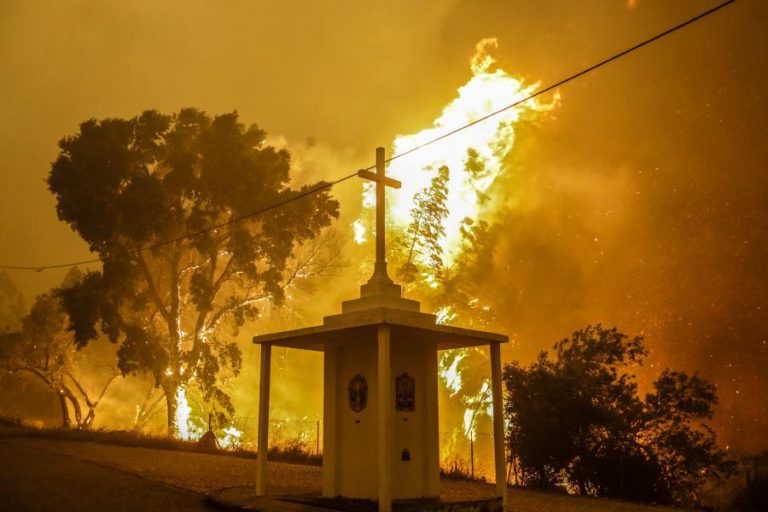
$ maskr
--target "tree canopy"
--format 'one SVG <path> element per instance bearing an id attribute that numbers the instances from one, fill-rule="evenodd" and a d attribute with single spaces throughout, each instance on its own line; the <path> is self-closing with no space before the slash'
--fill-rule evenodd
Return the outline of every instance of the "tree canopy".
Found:
<path id="1" fill-rule="evenodd" d="M 251 213 L 305 193 L 321 184 L 291 187 L 289 152 L 266 144 L 266 133 L 255 125 L 247 127 L 240 123 L 236 112 L 212 117 L 196 109 L 185 109 L 171 116 L 150 110 L 130 119 L 89 120 L 81 124 L 78 134 L 60 140 L 60 154 L 52 166 L 47 184 L 57 200 L 57 215 L 74 229 L 104 261 L 102 271 L 89 272 L 80 284 L 63 292 L 62 299 L 78 344 L 85 345 L 103 331 L 112 342 L 119 343 L 118 364 L 123 374 L 150 373 L 166 395 L 169 432 L 174 433 L 177 395 L 192 383 L 218 411 L 234 412 L 228 397 L 219 386 L 221 371 L 239 372 L 242 354 L 233 339 L 246 320 L 258 318 L 260 304 L 283 302 L 286 265 L 297 245 L 316 237 L 338 214 L 338 203 L 330 197 L 327 189 L 253 217 Z"/>
<path id="2" fill-rule="evenodd" d="M 727 473 L 730 467 L 715 441 L 715 435 L 705 422 L 712 417 L 717 398 L 714 386 L 699 376 L 664 370 L 644 398 L 639 395 L 635 376 L 630 371 L 642 362 L 647 353 L 642 337 L 627 337 L 615 328 L 607 329 L 598 325 L 586 327 L 555 345 L 555 360 L 551 360 L 545 351 L 528 368 L 513 362 L 505 367 L 504 378 L 507 394 L 505 412 L 509 425 L 507 433 L 511 458 L 518 480 L 521 484 L 548 488 L 563 486 L 581 494 L 619 497 L 636 500 L 688 504 L 695 502 L 697 489 L 705 479 Z"/>

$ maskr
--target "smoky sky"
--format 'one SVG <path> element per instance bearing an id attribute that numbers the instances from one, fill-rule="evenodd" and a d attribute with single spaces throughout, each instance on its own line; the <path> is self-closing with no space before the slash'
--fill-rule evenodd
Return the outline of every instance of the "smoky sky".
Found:
<path id="1" fill-rule="evenodd" d="M 493 271 L 478 284 L 478 294 L 494 302 L 495 329 L 509 334 L 515 343 L 505 349 L 504 358 L 528 361 L 540 350 L 588 323 L 615 325 L 629 334 L 643 334 L 652 353 L 642 375 L 652 375 L 664 366 L 698 372 L 718 383 L 721 401 L 716 420 L 723 442 L 743 451 L 768 448 L 768 371 L 768 290 L 766 281 L 768 201 L 768 101 L 764 90 L 768 72 L 768 6 L 756 0 L 741 0 L 711 17 L 560 89 L 561 104 L 550 114 L 520 127 L 506 173 L 493 190 L 509 203 L 499 217 Z M 552 1 L 332 2 L 188 2 L 3 1 L 0 11 L 0 264 L 40 265 L 92 258 L 85 244 L 56 217 L 54 200 L 44 184 L 60 138 L 75 132 L 79 122 L 94 117 L 131 116 L 151 107 L 168 113 L 192 105 L 213 114 L 237 110 L 245 123 L 254 123 L 297 146 L 312 140 L 323 152 L 308 163 L 312 177 L 338 177 L 371 162 L 374 146 L 388 146 L 396 135 L 426 128 L 469 76 L 468 59 L 480 38 L 498 38 L 497 64 L 514 76 L 546 85 L 716 4 L 710 1 L 556 0 Z M 28 299 L 61 282 L 63 272 L 12 272 L 11 277 Z M 359 184 L 346 183 L 335 192 L 342 201 L 342 224 L 359 212 Z"/>

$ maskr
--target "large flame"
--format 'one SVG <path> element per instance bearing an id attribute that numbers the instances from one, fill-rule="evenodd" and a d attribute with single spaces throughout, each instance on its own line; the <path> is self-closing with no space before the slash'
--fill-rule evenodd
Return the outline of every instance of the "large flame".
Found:
<path id="1" fill-rule="evenodd" d="M 446 388 L 450 391 L 450 396 L 452 397 L 459 393 L 463 387 L 463 383 L 461 371 L 459 366 L 461 362 L 468 354 L 467 349 L 458 349 L 447 351 L 439 358 L 439 367 L 438 372 L 441 379 Z"/>
<path id="2" fill-rule="evenodd" d="M 192 410 L 187 399 L 185 386 L 180 386 L 177 390 L 176 397 L 177 405 L 175 415 L 175 437 L 184 440 L 195 440 L 201 438 L 202 432 L 191 422 L 192 416 Z"/>
<path id="3" fill-rule="evenodd" d="M 479 415 L 483 413 L 491 417 L 493 416 L 492 396 L 490 390 L 490 385 L 488 379 L 484 379 L 477 395 L 468 397 L 466 400 L 467 407 L 464 412 L 463 425 L 465 434 L 469 437 L 476 437 L 478 427 L 477 422 Z"/>
<path id="4" fill-rule="evenodd" d="M 551 103 L 544 104 L 532 99 L 409 155 L 390 163 L 387 174 L 401 181 L 402 189 L 388 196 L 388 221 L 390 229 L 404 230 L 411 221 L 411 211 L 414 206 L 414 196 L 429 186 L 440 167 L 447 166 L 450 173 L 446 205 L 449 212 L 444 223 L 446 234 L 440 245 L 444 248 L 443 261 L 448 266 L 459 256 L 461 238 L 459 226 L 465 218 L 476 220 L 492 214 L 498 204 L 489 198 L 491 185 L 504 171 L 504 162 L 514 144 L 514 125 L 525 118 L 531 118 L 540 112 L 552 109 L 558 98 Z M 443 110 L 430 127 L 411 135 L 398 135 L 392 143 L 393 154 L 398 154 L 425 143 L 458 127 L 477 120 L 533 93 L 539 84 L 526 85 L 523 80 L 512 76 L 502 69 L 490 70 L 496 62 L 488 51 L 497 47 L 497 39 L 491 38 L 480 41 L 471 60 L 472 77 L 466 84 L 458 88 L 457 95 Z M 359 244 L 366 240 L 365 231 L 372 231 L 369 214 L 354 223 L 355 239 Z M 373 183 L 365 183 L 363 195 L 363 209 L 372 209 L 374 205 Z"/>

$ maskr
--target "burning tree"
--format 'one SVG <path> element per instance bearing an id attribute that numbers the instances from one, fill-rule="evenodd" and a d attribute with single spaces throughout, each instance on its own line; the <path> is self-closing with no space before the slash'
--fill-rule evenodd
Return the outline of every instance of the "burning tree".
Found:
<path id="1" fill-rule="evenodd" d="M 59 299 L 62 288 L 53 292 L 38 296 L 28 314 L 23 317 L 20 330 L 14 331 L 5 331 L 0 334 L 0 367 L 12 374 L 21 374 L 32 375 L 56 394 L 59 404 L 63 427 L 68 428 L 72 426 L 82 429 L 89 429 L 93 424 L 97 407 L 111 384 L 118 374 L 111 368 L 97 393 L 89 392 L 78 374 L 78 366 L 84 355 L 79 351 L 72 333 L 67 331 L 68 319 Z M 80 274 L 76 269 L 72 269 L 65 279 L 64 286 L 76 284 Z"/>
<path id="2" fill-rule="evenodd" d="M 398 274 L 407 284 L 415 281 L 419 276 L 420 270 L 414 261 L 414 256 L 418 254 L 426 265 L 426 274 L 438 277 L 443 265 L 441 240 L 445 235 L 445 228 L 443 223 L 448 214 L 446 205 L 449 170 L 447 166 L 442 166 L 435 177 L 433 177 L 430 185 L 414 196 L 414 206 L 411 211 L 412 219 L 408 226 L 404 243 L 404 249 L 407 254 L 406 260 L 398 270 Z"/>
<path id="3" fill-rule="evenodd" d="M 232 403 L 219 384 L 221 371 L 240 372 L 241 352 L 233 340 L 242 324 L 259 316 L 259 304 L 282 303 L 285 291 L 284 272 L 296 245 L 312 239 L 338 215 L 338 203 L 325 191 L 305 196 L 287 208 L 273 209 L 262 215 L 247 217 L 250 213 L 297 196 L 318 185 L 290 188 L 290 158 L 287 152 L 265 144 L 266 133 L 255 126 L 243 127 L 235 113 L 213 117 L 191 108 L 170 116 L 150 110 L 132 119 L 89 120 L 81 124 L 79 133 L 60 142 L 61 153 L 53 164 L 47 184 L 56 197 L 59 218 L 67 222 L 103 260 L 103 270 L 88 273 L 80 284 L 62 294 L 76 343 L 83 347 L 102 330 L 118 347 L 118 365 L 123 374 L 150 374 L 166 399 L 168 434 L 182 434 L 177 425 L 177 407 L 191 385 L 218 410 L 233 414 Z M 227 224 L 215 230 L 208 227 Z"/>

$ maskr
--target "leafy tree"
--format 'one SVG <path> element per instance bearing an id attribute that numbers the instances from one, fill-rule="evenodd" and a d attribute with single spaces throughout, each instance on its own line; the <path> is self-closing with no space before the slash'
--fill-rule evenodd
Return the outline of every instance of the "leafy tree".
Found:
<path id="1" fill-rule="evenodd" d="M 234 413 L 228 396 L 218 384 L 221 371 L 239 372 L 242 354 L 233 339 L 245 321 L 257 318 L 260 304 L 284 301 L 284 270 L 295 246 L 313 238 L 338 215 L 338 203 L 330 198 L 327 190 L 306 196 L 288 206 L 235 222 L 250 213 L 303 194 L 317 186 L 289 187 L 290 154 L 266 144 L 266 133 L 256 126 L 244 127 L 235 113 L 211 117 L 197 109 L 186 109 L 169 116 L 151 110 L 131 119 L 88 120 L 80 125 L 79 134 L 61 139 L 59 156 L 53 164 L 47 183 L 56 197 L 59 218 L 67 222 L 103 260 L 103 270 L 87 274 L 79 286 L 67 290 L 62 297 L 77 344 L 85 345 L 102 331 L 118 345 L 118 366 L 124 374 L 150 374 L 165 396 L 169 435 L 176 432 L 175 420 L 179 391 L 194 384 L 217 409 Z M 230 222 L 217 230 L 208 227 Z"/>
<path id="2" fill-rule="evenodd" d="M 419 255 L 431 274 L 438 275 L 443 265 L 441 240 L 445 235 L 445 228 L 443 223 L 448 214 L 448 210 L 446 205 L 448 190 L 449 170 L 447 166 L 443 166 L 438 169 L 437 175 L 431 180 L 430 186 L 415 195 L 414 200 L 414 206 L 411 212 L 412 219 L 406 233 L 406 244 L 407 256 L 406 261 L 398 271 L 398 275 L 407 283 L 414 281 L 419 273 L 419 268 L 414 262 L 415 256 Z"/>
<path id="3" fill-rule="evenodd" d="M 728 473 L 729 467 L 723 452 L 716 446 L 714 433 L 703 421 L 711 418 L 717 400 L 714 387 L 699 376 L 664 370 L 653 386 L 653 392 L 641 398 L 631 369 L 641 364 L 646 352 L 642 337 L 631 338 L 614 329 L 606 329 L 598 325 L 580 330 L 555 345 L 556 359 L 551 361 L 545 351 L 527 368 L 515 363 L 505 366 L 504 377 L 507 394 L 505 412 L 509 425 L 507 437 L 517 477 L 521 484 L 549 488 L 564 486 L 574 492 L 599 496 L 612 496 L 644 501 L 694 503 L 696 490 L 706 477 Z"/>
<path id="4" fill-rule="evenodd" d="M 12 374 L 21 373 L 33 375 L 54 392 L 58 398 L 63 426 L 67 428 L 74 425 L 78 428 L 86 429 L 91 427 L 95 418 L 96 409 L 117 373 L 112 372 L 97 394 L 89 393 L 78 375 L 78 363 L 81 355 L 71 332 L 67 331 L 68 320 L 56 292 L 42 295 L 37 298 L 30 311 L 23 319 L 21 329 L 17 331 L 5 331 L 0 334 L 0 367 Z M 68 278 L 74 275 L 71 271 Z"/>
<path id="5" fill-rule="evenodd" d="M 653 385 L 654 390 L 646 396 L 641 444 L 651 447 L 662 478 L 669 488 L 674 501 L 682 503 L 695 502 L 698 489 L 705 480 L 719 472 L 727 472 L 731 467 L 731 463 L 725 461 L 724 454 L 717 446 L 715 433 L 704 421 L 712 418 L 717 399 L 715 386 L 698 375 L 690 375 L 665 369 Z"/>

